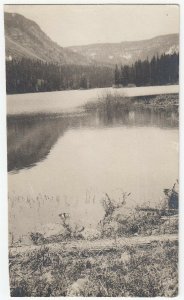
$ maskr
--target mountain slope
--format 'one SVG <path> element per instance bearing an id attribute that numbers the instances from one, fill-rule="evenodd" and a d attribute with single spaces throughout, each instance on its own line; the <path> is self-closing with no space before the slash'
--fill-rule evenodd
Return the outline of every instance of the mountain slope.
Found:
<path id="1" fill-rule="evenodd" d="M 75 53 L 71 50 L 66 48 L 63 48 L 51 40 L 40 28 L 36 23 L 28 19 L 21 15 L 12 13 L 5 13 L 4 20 L 5 18 L 5 30 L 6 52 L 7 57 L 11 56 L 11 57 L 19 59 L 23 57 L 33 59 L 39 59 L 46 62 L 57 62 L 61 64 L 88 64 L 90 59 L 84 58 L 81 54 Z"/>
<path id="2" fill-rule="evenodd" d="M 111 65 L 118 64 L 130 64 L 134 63 L 137 59 L 143 60 L 147 58 L 151 58 L 155 55 L 160 55 L 164 53 L 171 54 L 179 51 L 179 34 L 170 34 L 156 37 L 148 40 L 136 41 L 132 41 L 117 43 L 112 43 L 96 44 L 81 46 L 74 46 L 67 48 L 73 51 L 73 53 L 80 54 L 91 60 L 91 58 L 94 62 L 99 63 Z"/>
<path id="3" fill-rule="evenodd" d="M 46 62 L 56 62 L 62 64 L 91 65 L 90 64 L 110 66 L 117 64 L 132 64 L 138 59 L 143 60 L 147 58 L 151 59 L 155 55 L 160 55 L 164 53 L 169 54 L 179 51 L 179 34 L 172 34 L 160 36 L 147 40 L 116 43 L 93 44 L 89 45 L 67 47 L 63 48 L 49 38 L 40 28 L 37 24 L 21 15 L 13 13 L 5 13 L 5 29 L 6 51 L 6 56 L 19 59 L 23 57 L 33 59 L 39 59 Z"/>

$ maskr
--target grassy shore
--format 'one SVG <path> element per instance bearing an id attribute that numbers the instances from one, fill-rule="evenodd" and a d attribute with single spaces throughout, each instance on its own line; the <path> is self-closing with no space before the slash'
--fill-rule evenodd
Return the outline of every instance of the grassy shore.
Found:
<path id="1" fill-rule="evenodd" d="M 9 262 L 10 276 L 11 296 L 89 296 L 126 297 L 130 296 L 139 297 L 152 297 L 159 296 L 172 297 L 177 296 L 178 290 L 178 216 L 177 211 L 178 197 L 177 185 L 175 183 L 173 188 L 164 190 L 166 198 L 159 207 L 154 208 L 145 206 L 126 211 L 125 206 L 129 194 L 123 192 L 123 197 L 117 201 L 113 200 L 106 194 L 102 202 L 104 210 L 104 216 L 98 225 L 96 236 L 85 236 L 81 230 L 73 229 L 68 218 L 61 214 L 63 233 L 57 236 L 52 236 L 46 239 L 41 233 L 31 233 L 32 246 L 11 245 L 9 252 Z"/>
<path id="2" fill-rule="evenodd" d="M 112 111 L 116 111 L 124 109 L 137 108 L 146 108 L 151 107 L 155 108 L 174 109 L 178 109 L 179 101 L 179 94 L 164 94 L 160 95 L 140 96 L 130 97 L 122 96 L 117 93 L 111 94 L 113 93 L 108 93 L 104 95 L 105 96 L 99 98 L 98 101 L 94 102 L 89 102 L 84 106 L 85 110 L 97 110 L 95 109 L 101 110 Z"/>
<path id="3" fill-rule="evenodd" d="M 177 296 L 178 290 L 178 245 L 177 241 L 168 241 L 163 242 L 159 241 L 154 241 L 150 243 L 138 244 L 132 246 L 126 245 L 120 247 L 109 247 L 103 250 L 99 248 L 95 249 L 85 248 L 87 249 L 74 248 L 66 251 L 62 244 L 57 251 L 46 246 L 31 250 L 24 253 L 10 254 L 10 266 L 11 296 L 106 296 L 110 297 L 121 296 L 128 296 L 147 297 L 162 296 L 169 297 Z"/>

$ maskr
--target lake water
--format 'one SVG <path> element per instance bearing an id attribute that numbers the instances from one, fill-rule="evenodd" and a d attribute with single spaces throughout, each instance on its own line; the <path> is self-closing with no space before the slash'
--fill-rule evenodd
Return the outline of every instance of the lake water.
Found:
<path id="1" fill-rule="evenodd" d="M 113 199 L 119 199 L 123 192 L 132 192 L 127 202 L 127 206 L 132 207 L 138 204 L 149 203 L 153 206 L 160 203 L 163 196 L 163 189 L 172 187 L 178 176 L 178 113 L 173 111 L 149 109 L 127 110 L 110 116 L 103 112 L 78 113 L 66 114 L 57 118 L 53 116 L 46 117 L 40 116 L 16 118 L 12 117 L 8 118 L 8 167 L 9 173 L 8 177 L 9 199 L 9 231 L 13 233 L 15 238 L 32 231 L 36 231 L 48 224 L 59 224 L 60 220 L 58 215 L 63 212 L 69 213 L 73 222 L 88 227 L 95 227 L 103 215 L 101 200 L 107 192 Z M 55 93 L 49 93 L 50 97 L 54 98 Z"/>

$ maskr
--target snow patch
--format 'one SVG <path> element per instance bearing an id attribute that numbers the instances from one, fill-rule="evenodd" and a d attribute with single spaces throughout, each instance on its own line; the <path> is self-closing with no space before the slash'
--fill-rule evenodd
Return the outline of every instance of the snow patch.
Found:
<path id="1" fill-rule="evenodd" d="M 123 57 L 124 58 L 128 60 L 131 59 L 132 55 L 130 54 L 124 54 Z"/>
<path id="2" fill-rule="evenodd" d="M 164 53 L 169 55 L 173 54 L 174 52 L 178 53 L 179 51 L 179 46 L 178 45 L 175 45 L 171 46 L 167 52 Z"/>

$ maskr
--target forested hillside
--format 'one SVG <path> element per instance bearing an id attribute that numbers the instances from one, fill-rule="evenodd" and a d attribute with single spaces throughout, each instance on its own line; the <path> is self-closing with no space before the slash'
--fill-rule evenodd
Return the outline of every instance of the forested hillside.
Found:
<path id="1" fill-rule="evenodd" d="M 179 79 L 179 54 L 175 53 L 171 55 L 164 54 L 159 57 L 153 57 L 150 61 L 147 59 L 143 61 L 139 60 L 130 66 L 129 65 L 119 66 L 119 68 L 116 64 L 114 82 L 116 86 L 120 85 L 124 86 L 131 85 L 142 86 L 153 85 L 157 85 L 174 84 L 178 83 Z"/>
<path id="2" fill-rule="evenodd" d="M 56 91 L 70 89 L 86 89 L 98 87 L 107 87 L 113 85 L 114 75 L 114 70 L 108 67 L 94 66 L 70 65 L 62 65 L 51 63 L 45 63 L 41 61 L 32 60 L 24 58 L 20 60 L 16 60 L 6 61 L 6 88 L 8 94 L 17 93 L 29 93 L 33 92 Z"/>

